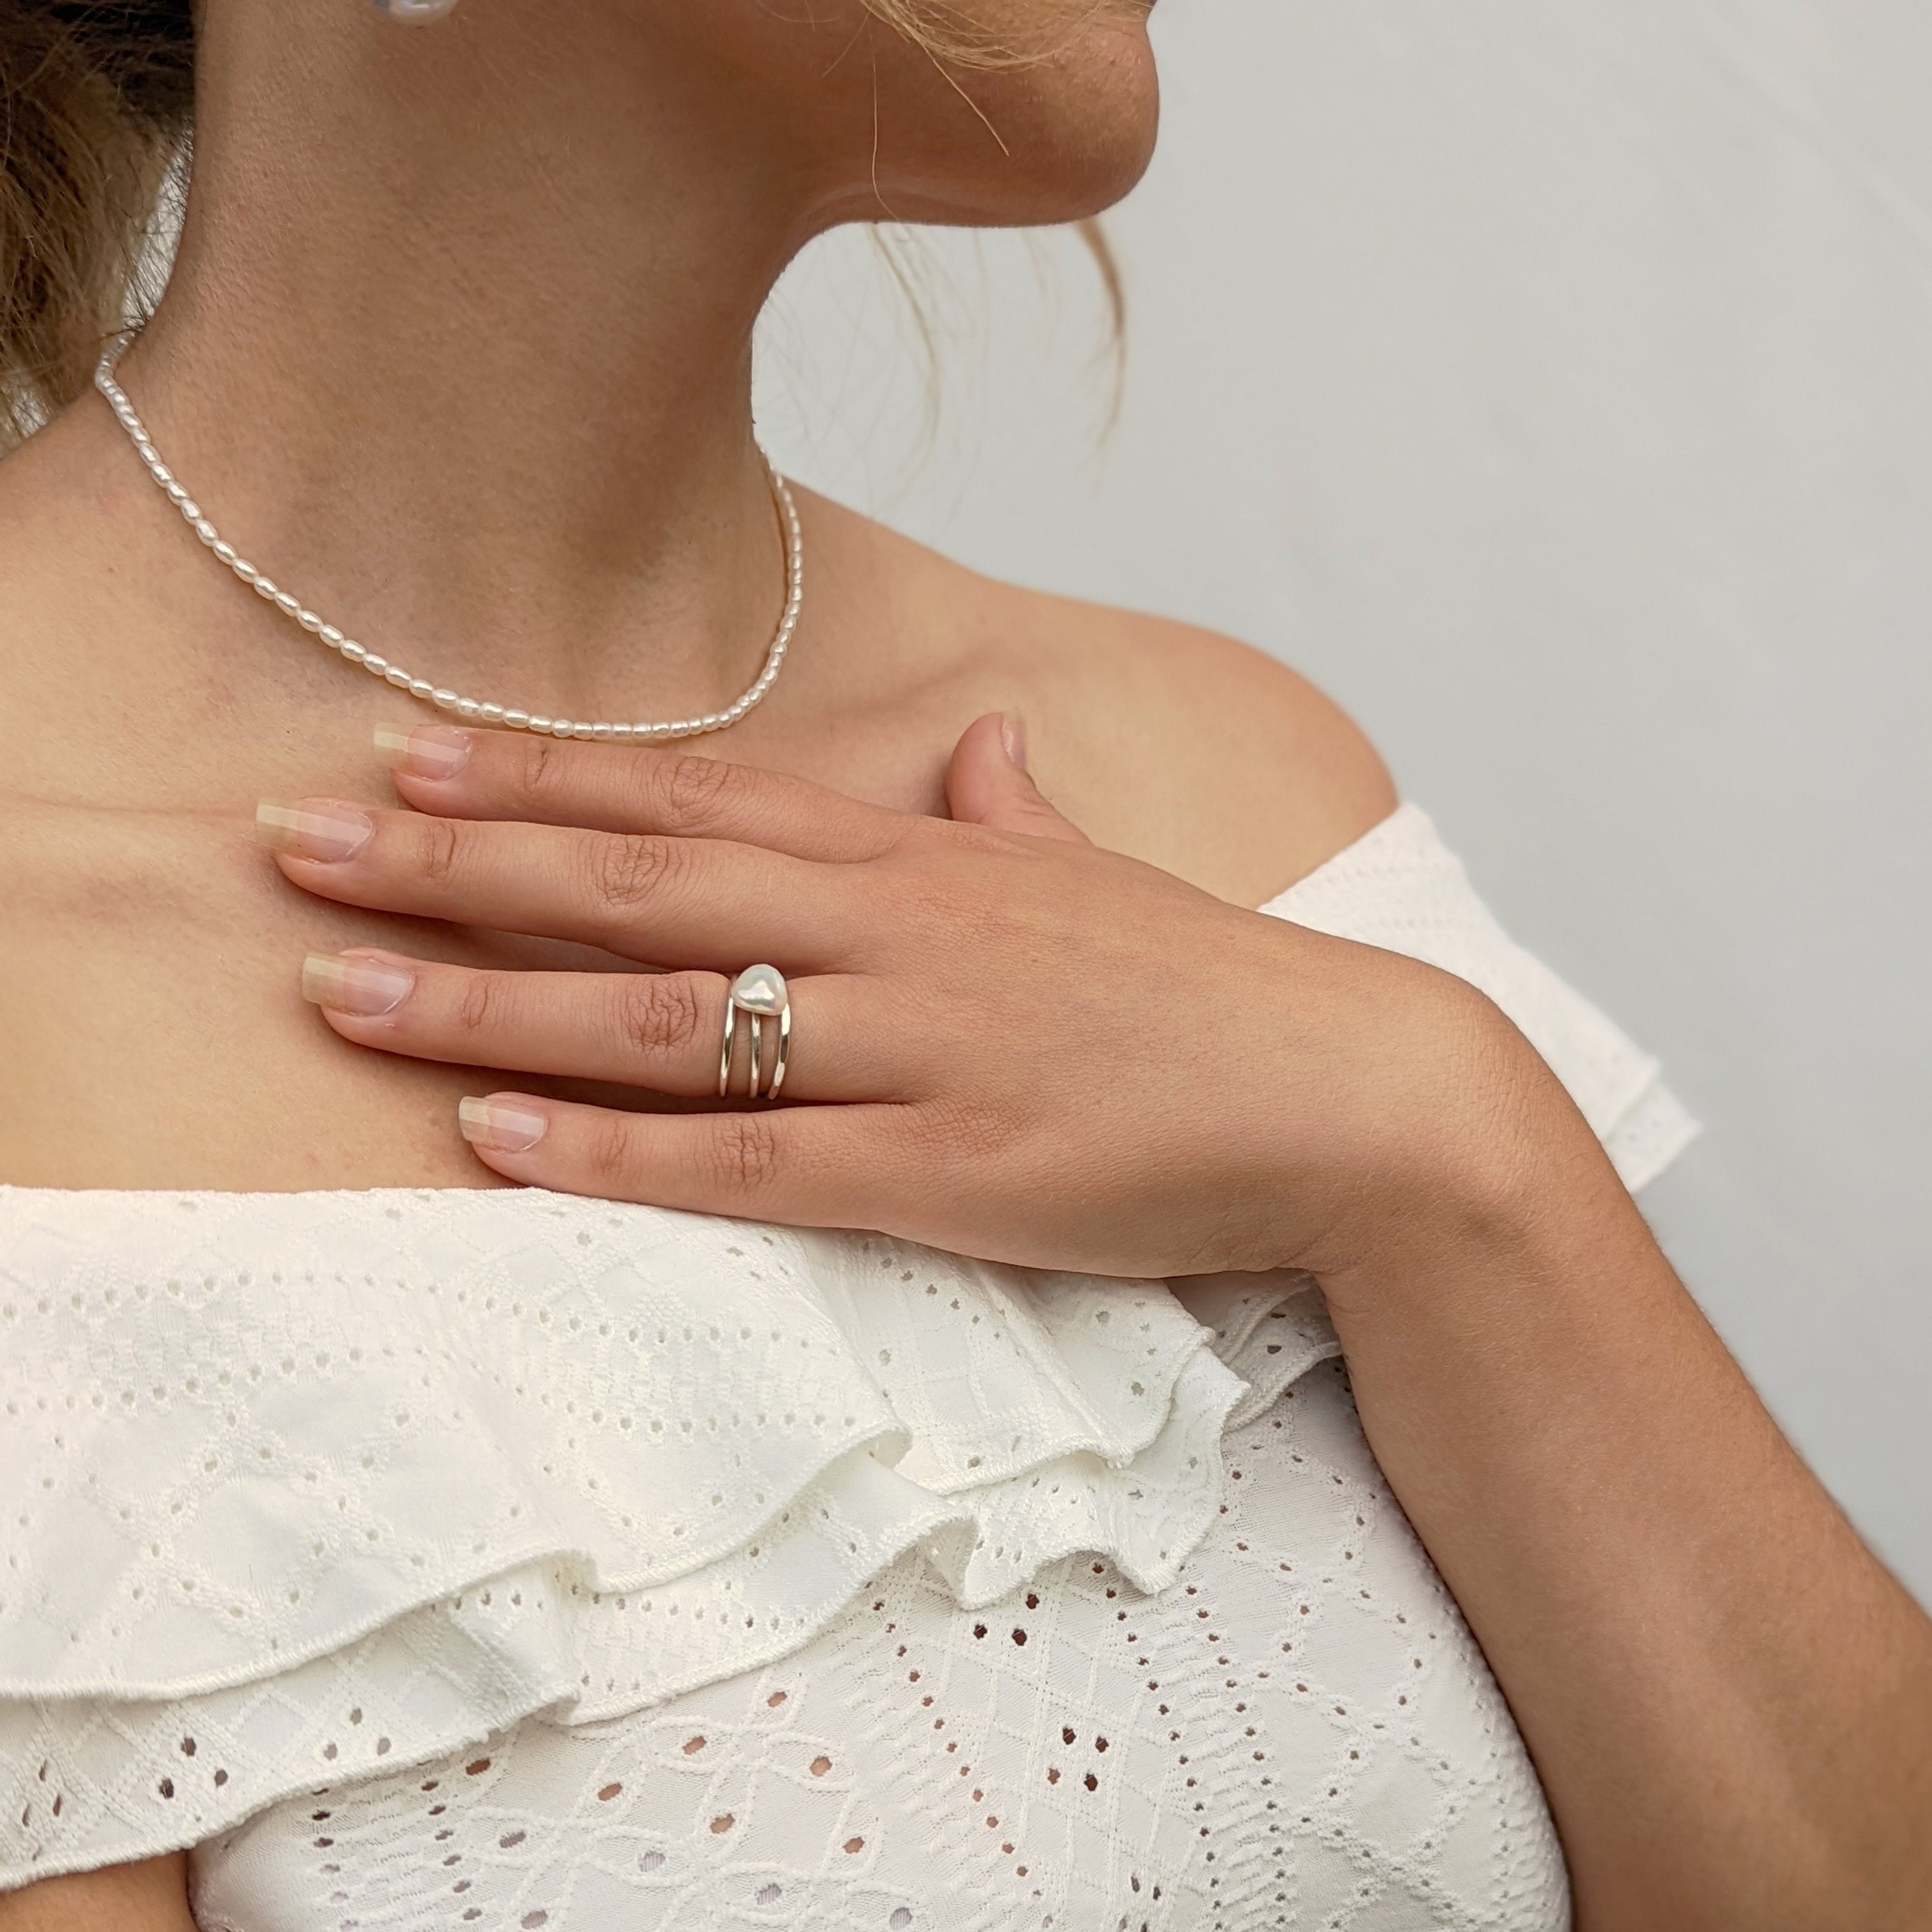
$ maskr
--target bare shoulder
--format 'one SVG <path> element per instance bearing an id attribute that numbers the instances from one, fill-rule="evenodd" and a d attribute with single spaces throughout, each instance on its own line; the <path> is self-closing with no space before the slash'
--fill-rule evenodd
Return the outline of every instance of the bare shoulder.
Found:
<path id="1" fill-rule="evenodd" d="M 1201 626 L 1024 589 L 982 576 L 868 520 L 814 496 L 812 505 L 832 559 L 831 590 L 850 670 L 866 658 L 862 683 L 877 698 L 868 716 L 919 756 L 924 768 L 881 772 L 877 789 L 842 774 L 813 772 L 896 803 L 936 809 L 936 776 L 959 729 L 985 710 L 1016 709 L 1025 718 L 1033 771 L 1042 790 L 1096 842 L 1148 860 L 1238 904 L 1262 904 L 1360 837 L 1395 808 L 1396 794 L 1381 758 L 1354 722 L 1310 681 L 1259 650 Z M 892 612 L 886 636 L 878 637 L 866 614 Z M 838 698 L 850 712 L 856 695 L 848 686 Z"/>
<path id="2" fill-rule="evenodd" d="M 1385 766 L 1363 732 L 1334 701 L 1298 673 L 1249 645 L 1199 626 L 1105 608 L 1072 604 L 1041 614 L 1060 641 L 1048 659 L 1065 681 L 1034 764 L 1041 784 L 1100 842 L 1147 859 L 1240 904 L 1262 904 L 1353 842 L 1394 808 L 1394 791 Z"/>
<path id="3" fill-rule="evenodd" d="M 1330 698 L 1291 668 L 1250 646 L 1200 626 L 1099 605 L 993 586 L 982 620 L 991 627 L 982 645 L 1026 718 L 1032 770 L 1042 790 L 1096 842 L 1158 865 L 1234 903 L 1261 905 L 1354 842 L 1395 808 L 1395 794 L 1386 767 L 1364 733 Z"/>

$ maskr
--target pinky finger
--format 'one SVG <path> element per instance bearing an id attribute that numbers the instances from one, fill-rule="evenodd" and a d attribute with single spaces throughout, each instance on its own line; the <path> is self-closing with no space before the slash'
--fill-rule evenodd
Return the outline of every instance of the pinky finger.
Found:
<path id="1" fill-rule="evenodd" d="M 460 1128 L 478 1158 L 506 1179 L 560 1192 L 800 1226 L 878 1226 L 892 1193 L 892 1174 L 905 1142 L 902 1108 L 889 1104 L 855 1104 L 681 1114 L 633 1113 L 506 1092 L 461 1101 Z"/>

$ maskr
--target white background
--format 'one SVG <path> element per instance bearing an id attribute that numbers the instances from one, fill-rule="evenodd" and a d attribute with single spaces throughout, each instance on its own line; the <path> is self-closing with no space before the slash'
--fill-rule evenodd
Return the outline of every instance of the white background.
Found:
<path id="1" fill-rule="evenodd" d="M 1160 0 L 1167 126 L 1153 172 L 1110 223 L 1129 276 L 1131 347 L 1121 419 L 1107 442 L 1092 278 L 1066 238 L 939 237 L 929 244 L 943 400 L 936 433 L 904 314 L 862 235 L 820 244 L 782 290 L 760 357 L 761 416 L 778 455 L 796 473 L 985 568 L 1027 582 L 1210 622 L 1296 663 L 1354 711 L 1508 924 L 1656 1053 L 1707 1133 L 1646 1203 L 1696 1293 L 1805 1453 L 1880 1550 L 1932 1601 L 1932 1320 L 1924 1224 L 1932 1157 L 1928 724 L 1932 698 L 1932 8 L 1895 0 Z"/>

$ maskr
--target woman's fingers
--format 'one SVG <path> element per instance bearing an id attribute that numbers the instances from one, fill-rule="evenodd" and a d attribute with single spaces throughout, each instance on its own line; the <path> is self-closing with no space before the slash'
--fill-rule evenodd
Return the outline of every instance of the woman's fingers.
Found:
<path id="1" fill-rule="evenodd" d="M 827 970 L 848 954 L 864 923 L 849 900 L 846 870 L 729 842 L 431 818 L 416 812 L 379 810 L 344 801 L 312 799 L 291 806 L 264 802 L 257 810 L 258 830 L 290 880 L 322 897 L 378 910 L 581 943 L 664 967 L 703 966 L 733 970 L 768 958 L 788 973 Z"/>
<path id="2" fill-rule="evenodd" d="M 620 1083 L 680 1096 L 716 1095 L 728 980 L 708 972 L 602 974 L 478 970 L 358 948 L 341 954 L 311 954 L 303 966 L 302 991 L 340 1035 L 358 1044 L 430 1060 Z M 892 1065 L 879 1020 L 878 983 L 839 976 L 814 976 L 790 982 L 793 1022 L 783 1091 L 788 1099 L 851 1102 L 897 1097 L 904 1088 L 905 1068 Z M 732 1067 L 732 1092 L 745 1094 L 750 1062 L 749 1018 L 741 1016 Z M 764 1022 L 766 1080 L 777 1040 L 775 1022 Z"/>
<path id="3" fill-rule="evenodd" d="M 794 1226 L 881 1227 L 916 1188 L 908 1165 L 915 1158 L 904 1108 L 887 1104 L 735 1111 L 680 1115 L 632 1114 L 506 1092 L 462 1102 L 461 1130 L 484 1162 L 508 1179 L 554 1190 Z"/>
<path id="4" fill-rule="evenodd" d="M 998 830 L 1082 844 L 1091 842 L 1042 795 L 1028 771 L 1024 722 L 1017 713 L 983 715 L 968 727 L 955 746 L 945 778 L 949 807 L 953 820 Z"/>
<path id="5" fill-rule="evenodd" d="M 849 862 L 880 856 L 902 836 L 907 817 L 799 778 L 669 749 L 577 742 L 518 733 L 428 724 L 410 728 L 378 727 L 376 744 L 389 760 L 399 793 L 421 811 L 451 818 L 495 819 L 736 842 L 814 861 Z"/>

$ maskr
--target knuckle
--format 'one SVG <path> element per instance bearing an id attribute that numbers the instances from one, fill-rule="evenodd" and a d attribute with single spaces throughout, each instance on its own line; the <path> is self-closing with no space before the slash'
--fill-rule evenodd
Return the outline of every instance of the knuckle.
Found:
<path id="1" fill-rule="evenodd" d="M 589 846 L 590 890 L 593 900 L 608 915 L 619 920 L 633 915 L 662 896 L 679 865 L 675 844 L 664 838 L 645 835 L 610 835 L 595 838 Z"/>
<path id="2" fill-rule="evenodd" d="M 650 1060 L 675 1059 L 692 1047 L 698 1038 L 704 1024 L 704 1010 L 698 986 L 693 976 L 683 974 L 641 976 L 626 985 L 620 999 L 620 1022 L 626 1045 Z"/>
<path id="3" fill-rule="evenodd" d="M 518 778 L 523 797 L 533 804 L 543 805 L 559 802 L 567 788 L 568 764 L 563 745 L 548 735 L 518 734 L 521 764 Z"/>
<path id="4" fill-rule="evenodd" d="M 424 877 L 432 884 L 448 884 L 458 877 L 464 865 L 467 849 L 467 839 L 463 827 L 458 821 L 429 818 L 423 821 L 424 831 L 422 867 Z"/>
<path id="5" fill-rule="evenodd" d="M 452 1017 L 457 1031 L 466 1037 L 488 1034 L 500 1018 L 503 1003 L 504 983 L 498 974 L 481 971 L 468 974 L 462 986 Z"/>
<path id="6" fill-rule="evenodd" d="M 766 1116 L 750 1113 L 727 1113 L 714 1116 L 716 1126 L 708 1141 L 708 1160 L 712 1170 L 710 1178 L 733 1195 L 754 1195 L 767 1190 L 776 1178 L 779 1156 L 774 1122 Z"/>
<path id="7" fill-rule="evenodd" d="M 711 824 L 739 794 L 742 776 L 740 769 L 721 760 L 686 754 L 672 756 L 663 769 L 661 781 L 667 821 L 675 826 L 695 826 Z"/>
<path id="8" fill-rule="evenodd" d="M 629 1190 L 636 1167 L 631 1117 L 620 1112 L 604 1112 L 584 1130 L 579 1145 L 578 1158 L 584 1177 L 592 1184 L 593 1191 L 616 1198 L 622 1196 Z"/>

